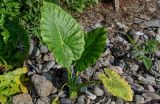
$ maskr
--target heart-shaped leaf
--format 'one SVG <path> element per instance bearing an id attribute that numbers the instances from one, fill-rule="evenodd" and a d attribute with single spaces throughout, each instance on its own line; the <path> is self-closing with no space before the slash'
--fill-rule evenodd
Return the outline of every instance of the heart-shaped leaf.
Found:
<path id="1" fill-rule="evenodd" d="M 84 44 L 85 44 L 83 31 L 81 31 L 81 29 L 79 25 L 73 18 L 73 17 L 59 7 L 52 3 L 44 2 L 43 1 L 43 6 L 41 9 L 41 21 L 40 25 L 41 29 L 41 37 L 43 41 L 43 42 L 47 44 L 49 49 L 54 55 L 57 62 L 61 65 L 65 67 L 69 68 L 74 60 L 76 60 L 80 58 L 83 52 L 84 48 Z"/>
<path id="2" fill-rule="evenodd" d="M 119 97 L 124 100 L 128 101 L 132 101 L 133 99 L 133 92 L 130 85 L 114 71 L 109 69 L 105 69 L 105 73 L 106 74 L 102 73 L 98 75 L 99 79 L 103 82 L 105 88 L 113 95 Z"/>
<path id="3" fill-rule="evenodd" d="M 106 44 L 106 32 L 105 28 L 100 27 L 102 28 L 97 28 L 94 30 L 93 30 L 85 35 L 85 50 L 82 55 L 82 56 L 79 61 L 78 61 L 76 65 L 76 69 L 79 71 L 83 71 L 95 62 L 96 62 L 96 61 L 100 56 L 103 52 Z"/>

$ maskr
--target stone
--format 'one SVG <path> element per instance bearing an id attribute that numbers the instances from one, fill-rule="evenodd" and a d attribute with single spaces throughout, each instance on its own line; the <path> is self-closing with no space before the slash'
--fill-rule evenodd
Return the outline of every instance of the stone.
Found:
<path id="1" fill-rule="evenodd" d="M 144 21 L 143 24 L 148 27 L 160 27 L 160 20 L 156 19 L 157 20 Z"/>
<path id="2" fill-rule="evenodd" d="M 148 85 L 147 87 L 149 92 L 155 92 L 155 90 L 152 85 Z"/>
<path id="3" fill-rule="evenodd" d="M 143 96 L 139 95 L 135 95 L 134 98 L 135 103 L 138 104 L 144 104 L 145 102 L 145 100 Z"/>
<path id="4" fill-rule="evenodd" d="M 104 104 L 110 104 L 111 100 L 111 98 L 107 97 L 105 100 Z"/>
<path id="5" fill-rule="evenodd" d="M 94 100 L 97 98 L 96 95 L 95 95 L 88 91 L 85 92 L 85 93 L 88 98 Z"/>
<path id="6" fill-rule="evenodd" d="M 155 58 L 160 58 L 160 50 L 158 50 L 153 54 L 157 57 Z"/>
<path id="7" fill-rule="evenodd" d="M 82 96 L 78 97 L 77 103 L 80 104 L 86 104 L 85 100 L 85 96 L 84 95 L 80 95 Z"/>
<path id="8" fill-rule="evenodd" d="M 112 100 L 110 104 L 117 104 L 113 101 Z"/>
<path id="9" fill-rule="evenodd" d="M 114 71 L 119 74 L 123 74 L 123 69 L 122 68 L 118 66 L 114 66 L 110 65 L 109 67 L 108 65 L 108 68 Z"/>
<path id="10" fill-rule="evenodd" d="M 123 100 L 119 98 L 116 99 L 116 104 L 123 104 Z"/>
<path id="11" fill-rule="evenodd" d="M 159 95 L 155 93 L 143 93 L 142 95 L 145 99 L 145 103 L 149 102 L 153 100 L 159 100 L 160 99 L 160 95 Z"/>
<path id="12" fill-rule="evenodd" d="M 159 44 L 160 42 L 160 35 L 158 33 L 156 36 L 156 40 L 157 40 Z"/>
<path id="13" fill-rule="evenodd" d="M 68 98 L 61 98 L 60 100 L 60 104 L 73 104 L 72 100 Z"/>
<path id="14" fill-rule="evenodd" d="M 53 90 L 56 89 L 53 85 L 52 82 L 47 80 L 43 77 L 37 74 L 34 74 L 31 78 L 31 80 L 33 84 L 38 95 L 42 97 L 46 97 L 50 95 Z"/>
<path id="15" fill-rule="evenodd" d="M 41 46 L 40 48 L 40 52 L 43 53 L 47 53 L 48 52 L 48 48 L 45 46 Z"/>
<path id="16" fill-rule="evenodd" d="M 80 92 L 86 92 L 87 91 L 87 87 L 85 86 L 80 88 Z"/>
<path id="17" fill-rule="evenodd" d="M 44 63 L 43 64 L 42 72 L 44 70 L 50 71 L 49 70 L 54 67 L 55 63 L 55 61 L 48 61 Z"/>
<path id="18" fill-rule="evenodd" d="M 139 65 L 135 64 L 131 64 L 133 65 L 130 65 L 130 69 L 134 72 L 137 72 L 139 68 Z"/>
<path id="19" fill-rule="evenodd" d="M 50 104 L 50 99 L 47 97 L 43 98 L 39 98 L 36 103 L 37 104 Z"/>
<path id="20" fill-rule="evenodd" d="M 136 83 L 132 83 L 131 86 L 134 91 L 138 91 L 139 92 L 144 91 L 144 87 Z"/>
<path id="21" fill-rule="evenodd" d="M 31 55 L 33 51 L 34 47 L 33 43 L 30 43 L 29 55 Z"/>
<path id="22" fill-rule="evenodd" d="M 20 94 L 12 97 L 12 104 L 33 104 L 32 99 L 30 95 L 26 93 L 22 94 Z"/>
<path id="23" fill-rule="evenodd" d="M 33 57 L 38 57 L 40 55 L 40 51 L 38 47 L 36 46 L 35 45 L 31 53 L 32 58 Z"/>
<path id="24" fill-rule="evenodd" d="M 96 85 L 94 88 L 94 93 L 98 96 L 102 96 L 104 93 L 104 91 L 98 87 Z"/>
<path id="25" fill-rule="evenodd" d="M 160 99 L 160 95 L 159 95 L 155 93 L 143 93 L 142 96 L 147 99 L 150 98 L 152 98 L 152 100 L 156 100 Z"/>

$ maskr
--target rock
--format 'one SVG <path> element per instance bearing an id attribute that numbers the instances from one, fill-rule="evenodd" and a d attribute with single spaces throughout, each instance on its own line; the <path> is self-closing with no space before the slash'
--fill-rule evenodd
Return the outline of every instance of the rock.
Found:
<path id="1" fill-rule="evenodd" d="M 60 104 L 73 104 L 72 100 L 68 98 L 61 98 L 60 100 Z"/>
<path id="2" fill-rule="evenodd" d="M 33 57 L 38 57 L 40 55 L 40 51 L 38 47 L 36 46 L 35 45 L 31 53 L 32 58 Z"/>
<path id="3" fill-rule="evenodd" d="M 42 73 L 43 77 L 47 80 L 52 81 L 53 79 L 53 75 L 51 73 L 47 72 L 46 73 Z"/>
<path id="4" fill-rule="evenodd" d="M 116 104 L 123 104 L 123 100 L 119 98 L 116 99 Z"/>
<path id="5" fill-rule="evenodd" d="M 150 102 L 152 100 L 159 100 L 160 99 L 160 95 L 159 95 L 155 93 L 143 93 L 142 95 L 145 99 L 145 103 Z"/>
<path id="6" fill-rule="evenodd" d="M 132 64 L 131 66 L 130 64 L 130 70 L 131 70 L 135 73 L 138 71 L 139 67 L 140 66 L 136 64 Z"/>
<path id="7" fill-rule="evenodd" d="M 98 87 L 96 85 L 94 88 L 94 93 L 98 96 L 102 96 L 104 93 L 104 91 Z"/>
<path id="8" fill-rule="evenodd" d="M 160 27 L 160 20 L 156 19 L 157 20 L 144 21 L 143 24 L 148 27 Z"/>
<path id="9" fill-rule="evenodd" d="M 78 104 L 86 104 L 85 101 L 85 96 L 83 95 L 79 97 L 78 98 L 78 102 L 77 100 Z"/>
<path id="10" fill-rule="evenodd" d="M 12 104 L 33 104 L 31 96 L 28 94 L 18 94 L 20 95 L 13 96 L 12 99 Z"/>
<path id="11" fill-rule="evenodd" d="M 30 43 L 29 55 L 31 55 L 34 49 L 34 47 L 33 43 Z"/>
<path id="12" fill-rule="evenodd" d="M 41 46 L 40 48 L 40 52 L 43 53 L 47 53 L 48 52 L 48 48 L 45 46 Z"/>
<path id="13" fill-rule="evenodd" d="M 37 74 L 34 74 L 31 79 L 32 82 L 38 95 L 42 97 L 48 97 L 46 96 L 50 95 L 51 92 L 55 89 L 56 89 L 51 82 L 47 80 L 41 76 Z"/>
<path id="14" fill-rule="evenodd" d="M 144 82 L 142 83 L 147 84 L 156 85 L 155 78 L 149 75 L 146 75 L 146 78 L 141 75 L 137 75 L 139 81 Z"/>
<path id="15" fill-rule="evenodd" d="M 121 67 L 117 66 L 110 66 L 112 65 L 108 66 L 108 68 L 114 71 L 119 74 L 123 74 L 123 69 Z"/>
<path id="16" fill-rule="evenodd" d="M 110 104 L 116 104 L 113 100 Z"/>
<path id="17" fill-rule="evenodd" d="M 152 85 L 148 85 L 147 87 L 149 92 L 155 92 L 155 90 Z"/>
<path id="18" fill-rule="evenodd" d="M 43 68 L 42 68 L 42 71 L 45 71 L 46 72 L 46 71 L 49 71 L 51 68 L 53 68 L 55 64 L 55 61 L 48 61 L 43 64 Z M 47 70 L 45 71 L 45 70 Z"/>
<path id="19" fill-rule="evenodd" d="M 134 91 L 136 91 L 140 92 L 144 91 L 144 87 L 136 83 L 132 83 L 131 86 Z"/>
<path id="20" fill-rule="evenodd" d="M 112 99 L 108 97 L 105 99 L 105 103 L 103 104 L 110 104 L 111 100 Z"/>
<path id="21" fill-rule="evenodd" d="M 160 42 L 160 35 L 158 35 L 160 34 L 156 35 L 156 39 L 158 42 L 159 44 Z"/>
<path id="22" fill-rule="evenodd" d="M 139 95 L 135 95 L 134 98 L 135 103 L 138 104 L 144 104 L 145 102 L 145 100 L 143 96 Z"/>
<path id="23" fill-rule="evenodd" d="M 46 97 L 44 98 L 39 98 L 36 103 L 37 104 L 50 104 L 50 99 Z"/>
<path id="24" fill-rule="evenodd" d="M 87 91 L 87 87 L 85 86 L 80 88 L 80 92 L 86 92 Z"/>
<path id="25" fill-rule="evenodd" d="M 94 29 L 96 29 L 98 27 L 102 27 L 102 24 L 101 23 L 97 23 L 93 26 L 90 26 Z"/>
<path id="26" fill-rule="evenodd" d="M 127 75 L 126 78 L 129 83 L 133 83 L 133 78 L 132 77 Z"/>
<path id="27" fill-rule="evenodd" d="M 160 58 L 160 50 L 158 50 L 154 53 L 156 57 L 156 58 Z"/>
<path id="28" fill-rule="evenodd" d="M 159 95 L 155 93 L 144 93 L 141 95 L 145 97 L 143 98 L 147 98 L 146 99 L 150 97 L 151 98 L 153 99 L 151 100 L 156 100 L 160 99 L 160 95 Z"/>
<path id="29" fill-rule="evenodd" d="M 118 27 L 122 29 L 126 29 L 128 27 L 124 26 L 126 25 L 119 22 L 116 23 Z"/>
<path id="30" fill-rule="evenodd" d="M 96 95 L 95 95 L 88 91 L 85 92 L 85 93 L 88 98 L 93 100 L 97 98 Z"/>

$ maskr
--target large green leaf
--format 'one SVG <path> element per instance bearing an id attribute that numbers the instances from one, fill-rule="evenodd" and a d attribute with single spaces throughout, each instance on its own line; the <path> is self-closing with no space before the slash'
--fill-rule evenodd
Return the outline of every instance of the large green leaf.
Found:
<path id="1" fill-rule="evenodd" d="M 99 78 L 103 83 L 106 89 L 113 95 L 121 98 L 122 99 L 126 100 L 127 101 L 132 101 L 133 99 L 133 92 L 130 85 L 122 78 L 115 72 L 114 71 L 109 69 L 105 69 L 105 73 L 106 74 L 102 73 L 98 75 Z"/>
<path id="2" fill-rule="evenodd" d="M 105 28 L 95 28 L 97 29 L 93 30 L 85 35 L 85 50 L 82 55 L 82 56 L 79 61 L 78 61 L 76 65 L 76 69 L 79 71 L 83 71 L 84 70 L 95 62 L 100 56 L 103 52 L 106 44 L 106 32 Z"/>
<path id="3" fill-rule="evenodd" d="M 41 21 L 40 25 L 41 29 L 41 35 L 43 42 L 47 44 L 50 50 L 54 55 L 57 62 L 61 65 L 65 67 L 69 68 L 72 62 L 80 58 L 83 52 L 84 48 L 84 44 L 85 44 L 83 31 L 81 31 L 81 29 L 79 25 L 72 17 L 72 16 L 67 13 L 58 6 L 54 5 L 56 4 L 45 2 L 43 2 L 43 6 L 41 9 Z"/>

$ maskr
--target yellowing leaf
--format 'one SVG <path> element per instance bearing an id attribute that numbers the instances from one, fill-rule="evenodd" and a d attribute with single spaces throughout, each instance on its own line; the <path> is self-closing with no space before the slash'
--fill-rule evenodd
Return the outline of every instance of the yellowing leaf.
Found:
<path id="1" fill-rule="evenodd" d="M 132 101 L 133 99 L 133 92 L 130 85 L 127 83 L 129 82 L 127 82 L 114 71 L 109 69 L 105 69 L 105 73 L 106 74 L 102 73 L 98 75 L 99 78 L 103 83 L 105 87 L 111 94 L 120 98 L 127 101 Z"/>

